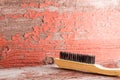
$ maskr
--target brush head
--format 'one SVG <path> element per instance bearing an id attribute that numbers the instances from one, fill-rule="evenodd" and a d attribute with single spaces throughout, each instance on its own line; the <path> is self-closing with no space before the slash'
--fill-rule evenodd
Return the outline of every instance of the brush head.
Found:
<path id="1" fill-rule="evenodd" d="M 60 52 L 60 59 L 68 60 L 80 62 L 85 63 L 91 64 L 95 64 L 95 56 L 87 55 L 82 54 L 78 54 L 67 52 Z"/>

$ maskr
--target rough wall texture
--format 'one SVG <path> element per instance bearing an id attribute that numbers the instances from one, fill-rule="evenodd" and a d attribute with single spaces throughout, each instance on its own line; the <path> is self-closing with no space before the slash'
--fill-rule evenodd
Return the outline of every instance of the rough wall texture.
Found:
<path id="1" fill-rule="evenodd" d="M 60 51 L 65 51 L 79 53 L 89 54 L 96 55 L 96 58 L 97 62 L 101 63 L 105 62 L 111 64 L 113 60 L 114 61 L 118 60 L 120 57 L 120 31 L 120 21 L 120 7 L 119 0 L 83 0 L 31 0 L 0 0 L 0 66 L 3 67 L 8 67 L 27 66 L 31 66 L 38 65 L 42 64 L 42 60 L 47 56 L 51 56 L 58 57 L 59 50 Z"/>

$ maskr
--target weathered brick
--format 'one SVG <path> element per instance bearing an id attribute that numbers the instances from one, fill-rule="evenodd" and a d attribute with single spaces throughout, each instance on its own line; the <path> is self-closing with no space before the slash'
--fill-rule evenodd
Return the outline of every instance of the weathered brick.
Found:
<path id="1" fill-rule="evenodd" d="M 0 16 L 0 20 L 4 20 L 5 18 L 4 14 L 3 16 Z"/>
<path id="2" fill-rule="evenodd" d="M 6 0 L 2 0 L 0 3 L 0 12 L 1 10 L 0 17 L 0 48 L 6 45 L 10 47 L 10 50 L 7 55 L 2 54 L 0 51 L 0 55 L 4 55 L 4 59 L 0 60 L 0 65 L 7 67 L 29 66 L 42 64 L 42 62 L 46 56 L 59 57 L 59 52 L 61 51 L 65 51 L 69 52 L 87 54 L 94 55 L 98 58 L 96 59 L 99 63 L 102 59 L 103 62 L 109 62 L 110 59 L 114 60 L 115 59 L 120 59 L 119 54 L 120 48 L 118 43 L 119 41 L 119 29 L 120 31 L 119 24 L 120 26 L 119 20 L 120 20 L 119 16 L 120 14 L 118 8 L 119 6 L 117 0 L 114 0 L 117 2 L 116 3 L 111 0 L 107 1 L 103 0 L 98 1 L 96 0 L 90 1 L 74 0 L 76 1 L 62 0 L 50 0 L 52 1 L 44 0 L 11 0 L 13 1 Z M 103 3 L 103 5 L 97 4 L 98 3 Z M 115 54 L 114 56 L 113 58 L 113 54 Z M 110 56 L 108 57 L 105 56 Z"/>

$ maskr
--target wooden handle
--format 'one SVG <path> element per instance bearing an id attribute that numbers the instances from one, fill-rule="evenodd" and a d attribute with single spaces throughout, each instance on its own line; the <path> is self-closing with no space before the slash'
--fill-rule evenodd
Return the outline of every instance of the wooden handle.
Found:
<path id="1" fill-rule="evenodd" d="M 75 70 L 87 72 L 91 73 L 95 73 L 104 75 L 113 76 L 120 76 L 120 68 L 106 68 L 102 66 L 95 64 L 89 64 L 77 62 L 74 61 L 64 60 L 56 58 L 54 59 L 55 63 L 56 64 L 61 68 Z"/>

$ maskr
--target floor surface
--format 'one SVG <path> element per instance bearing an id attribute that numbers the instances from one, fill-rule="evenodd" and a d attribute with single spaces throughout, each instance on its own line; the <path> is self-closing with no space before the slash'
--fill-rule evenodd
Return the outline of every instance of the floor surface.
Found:
<path id="1" fill-rule="evenodd" d="M 1 69 L 0 70 L 0 80 L 120 80 L 120 77 L 112 77 L 100 75 L 94 74 L 85 73 L 77 71 L 68 70 L 60 69 L 55 65 L 46 65 L 42 66 L 28 67 L 17 68 Z"/>

